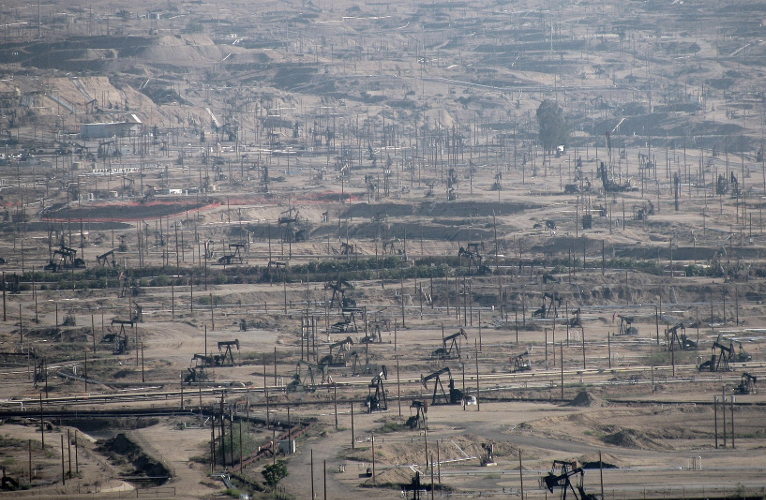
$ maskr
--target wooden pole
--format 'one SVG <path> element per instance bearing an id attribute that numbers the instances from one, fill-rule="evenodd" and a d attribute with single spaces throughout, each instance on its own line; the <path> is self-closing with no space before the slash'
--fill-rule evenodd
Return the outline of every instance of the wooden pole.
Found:
<path id="1" fill-rule="evenodd" d="M 311 449 L 310 452 L 310 466 L 311 488 L 311 500 L 315 500 L 314 479 L 314 468 L 313 449 Z"/>
<path id="2" fill-rule="evenodd" d="M 355 438 L 354 417 L 354 406 L 352 401 L 350 405 L 351 427 L 351 448 L 355 450 Z"/>
<path id="3" fill-rule="evenodd" d="M 71 438 L 70 429 L 67 429 L 67 443 L 68 465 L 68 477 L 71 478 L 72 476 L 72 467 Z"/>
<path id="4" fill-rule="evenodd" d="M 564 368 L 563 347 L 563 343 L 560 343 L 560 399 L 563 400 L 564 398 Z"/>
<path id="5" fill-rule="evenodd" d="M 520 489 L 520 494 L 521 500 L 524 500 L 524 490 L 523 477 L 522 456 L 522 451 L 520 448 L 518 452 L 519 465 L 519 469 Z"/>
<path id="6" fill-rule="evenodd" d="M 432 455 L 428 458 L 430 458 L 431 465 L 430 476 L 430 484 L 431 496 L 431 500 L 434 500 L 434 476 L 433 463 L 433 459 Z"/>
<path id="7" fill-rule="evenodd" d="M 397 397 L 398 411 L 398 415 L 401 419 L 402 415 L 401 402 L 400 381 L 399 360 L 399 358 L 397 354 L 396 360 L 397 382 Z"/>
<path id="8" fill-rule="evenodd" d="M 39 394 L 40 417 L 40 421 L 41 443 L 41 449 L 45 449 L 44 427 L 43 412 L 42 393 Z"/>
<path id="9" fill-rule="evenodd" d="M 600 480 L 601 498 L 604 499 L 604 491 L 603 470 L 603 463 L 601 450 L 599 450 L 599 462 L 600 476 Z"/>
<path id="10" fill-rule="evenodd" d="M 335 426 L 335 430 L 338 431 L 339 427 L 338 420 L 338 416 L 337 395 L 337 384 L 333 384 L 333 396 L 334 412 Z"/>
<path id="11" fill-rule="evenodd" d="M 62 482 L 65 486 L 66 483 L 65 466 L 64 441 L 64 438 L 63 433 L 61 436 L 60 434 L 61 454 L 61 474 Z"/>
<path id="12" fill-rule="evenodd" d="M 476 344 L 477 340 L 475 339 L 475 357 L 476 379 L 476 395 L 477 411 L 480 411 L 480 399 L 479 395 L 480 387 L 479 373 L 478 356 L 478 350 L 476 350 Z"/>
<path id="13" fill-rule="evenodd" d="M 718 449 L 718 421 L 717 412 L 718 408 L 717 401 L 717 396 L 713 397 L 714 419 L 714 423 L 715 449 Z"/>
<path id="14" fill-rule="evenodd" d="M 27 448 L 28 454 L 28 471 L 29 483 L 31 487 L 31 485 L 33 476 L 32 473 L 32 440 L 28 439 L 28 444 Z"/>
<path id="15" fill-rule="evenodd" d="M 729 398 L 730 402 L 730 421 L 731 425 L 730 432 L 732 448 L 733 449 L 735 448 L 734 425 L 734 396 L 730 396 Z"/>
<path id="16" fill-rule="evenodd" d="M 371 435 L 371 440 L 372 462 L 372 482 L 375 483 L 376 479 L 376 472 L 375 468 L 376 464 L 375 447 L 375 437 L 374 433 L 372 434 Z"/>

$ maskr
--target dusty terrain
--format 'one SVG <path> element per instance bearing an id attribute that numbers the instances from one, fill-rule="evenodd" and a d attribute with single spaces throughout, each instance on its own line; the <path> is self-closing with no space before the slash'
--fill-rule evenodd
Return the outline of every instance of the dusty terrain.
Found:
<path id="1" fill-rule="evenodd" d="M 763 210 L 765 202 L 763 5 L 750 2 L 592 3 L 354 2 L 111 2 L 9 2 L 0 5 L 0 106 L 3 308 L 0 324 L 0 461 L 6 477 L 0 496 L 36 498 L 150 497 L 211 498 L 248 494 L 262 498 L 399 498 L 418 472 L 426 495 L 499 496 L 548 497 L 542 481 L 556 460 L 585 469 L 570 479 L 601 499 L 764 497 L 764 353 L 766 270 Z M 565 114 L 570 136 L 558 153 L 541 148 L 536 112 L 543 100 L 556 101 Z M 285 459 L 289 475 L 271 489 L 260 471 L 277 459 Z M 296 453 L 272 453 L 272 445 L 296 439 Z M 425 406 L 426 425 L 406 425 Z"/>

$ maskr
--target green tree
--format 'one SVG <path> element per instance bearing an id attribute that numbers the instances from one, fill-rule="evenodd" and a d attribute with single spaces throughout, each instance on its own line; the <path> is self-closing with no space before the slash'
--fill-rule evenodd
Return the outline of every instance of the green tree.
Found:
<path id="1" fill-rule="evenodd" d="M 262 471 L 263 478 L 269 486 L 273 488 L 284 478 L 288 475 L 288 472 L 286 464 L 284 460 L 279 460 L 273 464 L 266 465 Z"/>
<path id="2" fill-rule="evenodd" d="M 549 100 L 544 100 L 537 109 L 536 114 L 539 126 L 540 140 L 545 151 L 550 152 L 555 150 L 557 146 L 567 143 L 569 135 L 569 128 L 562 108 L 557 102 Z"/>

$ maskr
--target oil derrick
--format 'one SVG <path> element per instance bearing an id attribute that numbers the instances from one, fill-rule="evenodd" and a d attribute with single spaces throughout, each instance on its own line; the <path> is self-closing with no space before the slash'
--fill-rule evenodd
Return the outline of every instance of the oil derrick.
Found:
<path id="1" fill-rule="evenodd" d="M 329 354 L 321 358 L 319 364 L 331 367 L 343 367 L 347 366 L 347 359 L 349 352 L 349 346 L 354 344 L 353 340 L 349 335 L 347 338 L 330 344 L 329 349 Z"/>
<path id="2" fill-rule="evenodd" d="M 410 405 L 410 409 L 415 409 L 415 415 L 412 415 L 407 419 L 406 424 L 410 429 L 427 429 L 427 413 L 428 407 L 427 402 L 419 400 L 413 400 Z"/>
<path id="3" fill-rule="evenodd" d="M 452 201 L 457 199 L 457 191 L 458 179 L 457 174 L 455 168 L 451 168 L 448 170 L 447 181 L 447 197 L 448 201 Z"/>
<path id="4" fill-rule="evenodd" d="M 383 366 L 380 372 L 374 376 L 368 386 L 368 395 L 365 403 L 369 414 L 375 411 L 383 411 L 387 410 L 387 399 L 383 382 L 387 377 L 387 371 L 385 366 Z"/>
<path id="5" fill-rule="evenodd" d="M 697 343 L 689 338 L 687 337 L 684 323 L 679 323 L 665 330 L 666 343 L 668 350 L 693 350 L 697 348 Z M 684 330 L 679 336 L 678 330 Z"/>
<path id="6" fill-rule="evenodd" d="M 743 395 L 756 394 L 757 392 L 756 383 L 757 385 L 757 377 L 747 372 L 742 373 L 740 382 L 735 389 L 735 393 Z"/>
<path id="7" fill-rule="evenodd" d="M 467 334 L 462 327 L 458 332 L 442 338 L 442 346 L 431 353 L 431 357 L 434 358 L 443 360 L 452 359 L 460 359 L 461 357 L 459 340 L 461 336 L 467 340 Z"/>
<path id="8" fill-rule="evenodd" d="M 584 470 L 578 466 L 576 462 L 554 460 L 551 470 L 543 479 L 546 488 L 552 493 L 558 489 L 561 493 L 561 499 L 565 500 L 570 491 L 575 500 L 597 500 L 597 496 L 586 493 L 584 486 Z M 577 484 L 572 484 L 571 477 L 579 476 Z"/>
<path id="9" fill-rule="evenodd" d="M 674 205 L 675 211 L 679 211 L 680 207 L 680 196 L 681 184 L 680 177 L 677 172 L 674 175 L 673 184 L 674 182 Z"/>
<path id="10" fill-rule="evenodd" d="M 234 346 L 239 352 L 240 346 L 238 339 L 235 339 L 230 341 L 219 341 L 217 345 L 219 352 L 222 352 L 221 357 L 220 365 L 223 366 L 228 362 L 230 366 L 234 366 L 233 349 Z"/>
<path id="11" fill-rule="evenodd" d="M 434 372 L 427 376 L 421 378 L 421 382 L 424 388 L 428 389 L 428 383 L 433 380 L 433 389 L 431 405 L 444 404 L 460 404 L 463 400 L 463 392 L 455 388 L 455 383 L 448 366 L 443 368 Z M 443 374 L 448 376 L 448 385 L 449 393 L 445 392 L 442 378 Z"/>
<path id="12" fill-rule="evenodd" d="M 633 324 L 635 321 L 635 317 L 631 316 L 617 315 L 620 320 L 619 330 L 616 335 L 623 336 L 630 336 L 637 335 L 638 331 L 637 327 L 634 327 Z"/>
<path id="13" fill-rule="evenodd" d="M 529 359 L 529 353 L 530 352 L 526 351 L 520 354 L 510 356 L 511 370 L 510 368 L 511 373 L 516 373 L 520 372 L 529 371 L 532 369 L 530 360 Z"/>

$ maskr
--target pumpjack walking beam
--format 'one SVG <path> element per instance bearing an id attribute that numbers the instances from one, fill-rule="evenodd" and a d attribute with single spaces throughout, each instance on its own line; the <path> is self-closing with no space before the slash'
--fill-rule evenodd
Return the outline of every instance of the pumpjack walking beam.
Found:
<path id="1" fill-rule="evenodd" d="M 441 359 L 460 359 L 461 357 L 459 340 L 461 336 L 467 340 L 467 334 L 462 327 L 459 331 L 442 339 L 442 347 L 432 352 L 432 356 Z"/>
<path id="2" fill-rule="evenodd" d="M 372 378 L 371 382 L 368 385 L 368 395 L 366 401 L 366 405 L 369 413 L 376 411 L 383 411 L 387 410 L 387 399 L 383 382 L 384 379 L 387 379 L 387 370 L 385 366 L 383 366 L 380 372 Z"/>
<path id="3" fill-rule="evenodd" d="M 463 398 L 463 393 L 459 390 L 455 388 L 455 383 L 450 371 L 449 367 L 445 367 L 427 376 L 421 378 L 421 382 L 426 389 L 428 389 L 428 383 L 433 380 L 434 384 L 432 398 L 432 405 L 443 404 L 460 404 Z M 446 374 L 448 378 L 448 385 L 449 393 L 445 392 L 443 383 L 441 377 Z"/>
<path id="4" fill-rule="evenodd" d="M 234 366 L 234 360 L 233 356 L 232 347 L 236 347 L 238 352 L 240 348 L 239 340 L 236 339 L 231 341 L 219 341 L 217 344 L 218 350 L 224 352 L 221 356 L 221 364 L 225 364 L 228 358 L 231 365 Z"/>

